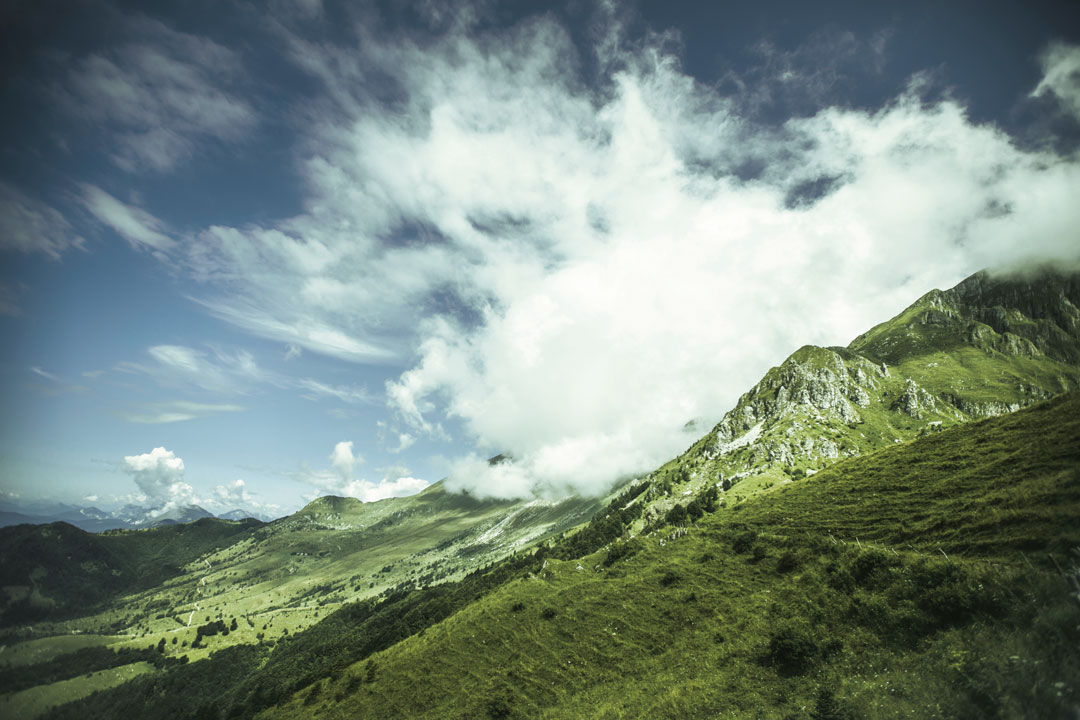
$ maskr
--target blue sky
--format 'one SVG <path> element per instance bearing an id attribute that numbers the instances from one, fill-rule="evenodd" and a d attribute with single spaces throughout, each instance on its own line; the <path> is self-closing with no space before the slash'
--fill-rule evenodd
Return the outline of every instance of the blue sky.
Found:
<path id="1" fill-rule="evenodd" d="M 13 3 L 1 11 L 4 115 L 0 118 L 0 487 L 6 496 L 103 505 L 200 503 L 213 510 L 292 511 L 319 492 L 371 499 L 412 492 L 446 475 L 452 487 L 497 496 L 602 491 L 618 478 L 646 471 L 688 446 L 687 420 L 713 424 L 764 371 L 804 343 L 842 344 L 934 287 L 950 286 L 975 270 L 1030 262 L 1077 263 L 1080 174 L 1080 20 L 1077 9 L 1054 3 L 570 3 L 348 3 L 280 0 L 266 3 Z M 516 461 L 492 470 L 482 460 L 502 451 Z"/>

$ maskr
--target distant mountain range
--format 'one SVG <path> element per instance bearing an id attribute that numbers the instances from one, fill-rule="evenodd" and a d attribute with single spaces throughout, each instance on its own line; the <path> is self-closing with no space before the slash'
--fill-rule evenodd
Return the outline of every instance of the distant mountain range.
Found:
<path id="1" fill-rule="evenodd" d="M 216 515 L 197 505 L 182 506 L 160 514 L 156 509 L 130 504 L 111 512 L 95 507 L 83 507 L 63 503 L 43 501 L 29 501 L 25 502 L 5 501 L 0 503 L 0 527 L 24 524 L 47 524 L 57 522 L 66 522 L 82 530 L 94 533 L 118 529 L 136 529 L 190 522 L 203 518 L 216 518 L 233 521 L 252 518 L 262 521 L 268 521 L 272 518 L 256 513 L 239 509 Z"/>

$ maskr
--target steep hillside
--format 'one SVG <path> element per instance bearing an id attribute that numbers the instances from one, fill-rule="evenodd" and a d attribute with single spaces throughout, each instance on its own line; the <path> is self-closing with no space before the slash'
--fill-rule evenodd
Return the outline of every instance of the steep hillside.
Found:
<path id="1" fill-rule="evenodd" d="M 1080 385 L 1080 274 L 1046 270 L 1022 276 L 993 276 L 981 271 L 947 291 L 931 291 L 894 318 L 858 337 L 846 348 L 804 346 L 766 374 L 711 431 L 682 456 L 666 466 L 655 476 L 683 493 L 711 482 L 737 486 L 733 495 L 742 497 L 813 473 L 844 457 L 852 457 L 962 422 L 1009 412 Z M 657 512 L 663 512 L 669 503 L 659 502 Z"/>
<path id="2" fill-rule="evenodd" d="M 225 654 L 126 685 L 52 712 L 49 718 L 104 717 L 138 713 L 143 717 L 247 716 L 264 706 L 263 718 L 741 717 L 1064 717 L 1080 703 L 1080 606 L 1076 601 L 1080 540 L 1080 394 L 1071 393 L 1026 411 L 964 425 L 835 465 L 809 479 L 700 516 L 698 520 L 652 523 L 641 536 L 616 541 L 577 558 L 565 555 L 569 537 L 469 578 L 485 587 L 454 612 L 467 584 L 447 586 L 443 595 L 409 590 L 378 605 L 357 607 L 259 656 L 246 658 Z M 246 662 L 246 680 L 222 694 L 197 689 L 213 666 Z M 316 667 L 319 671 L 289 698 L 276 693 Z M 372 642 L 381 632 L 393 637 L 405 632 L 399 642 Z M 610 514 L 598 514 L 589 528 L 610 522 Z M 1071 573 L 1073 586 L 1058 575 L 1058 566 Z"/>
<path id="3" fill-rule="evenodd" d="M 549 561 L 536 576 L 515 581 L 432 629 L 302 692 L 267 718 L 320 717 L 708 717 L 719 715 L 846 717 L 1062 717 L 1080 701 L 1080 611 L 1076 590 L 1058 576 L 1055 565 L 1076 569 L 1080 554 L 1080 395 L 1073 393 L 1025 412 L 968 425 L 837 465 L 804 482 L 705 517 L 689 531 L 658 527 L 630 543 L 637 549 L 606 567 L 609 550 L 570 562 Z"/>

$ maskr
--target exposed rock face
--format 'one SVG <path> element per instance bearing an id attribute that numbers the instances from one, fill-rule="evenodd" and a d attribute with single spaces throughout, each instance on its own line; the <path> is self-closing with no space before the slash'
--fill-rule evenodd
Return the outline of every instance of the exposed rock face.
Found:
<path id="1" fill-rule="evenodd" d="M 936 403 L 934 397 L 911 379 L 907 377 L 904 392 L 891 404 L 891 409 L 904 413 L 913 418 L 922 419 L 924 411 L 936 409 Z"/>
<path id="2" fill-rule="evenodd" d="M 868 406 L 870 402 L 868 391 L 877 388 L 875 377 L 882 377 L 882 369 L 861 357 L 853 356 L 848 362 L 834 349 L 806 346 L 795 353 L 782 365 L 770 371 L 762 381 L 740 399 L 735 409 L 728 413 L 714 430 L 718 446 L 732 443 L 757 423 L 772 423 L 801 411 L 822 418 L 834 419 L 846 424 L 860 422 L 858 408 Z"/>
<path id="3" fill-rule="evenodd" d="M 1068 273 L 1048 268 L 1039 273 L 995 277 L 985 272 L 976 273 L 950 290 L 941 293 L 944 299 L 1001 334 L 1008 332 L 1028 339 L 1045 354 L 1076 363 L 1080 358 L 1077 353 L 1077 340 L 1080 336 L 1080 273 Z"/>

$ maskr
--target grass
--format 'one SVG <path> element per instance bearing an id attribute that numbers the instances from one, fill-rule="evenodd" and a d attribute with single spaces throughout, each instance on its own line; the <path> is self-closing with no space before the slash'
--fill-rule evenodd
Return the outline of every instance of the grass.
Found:
<path id="1" fill-rule="evenodd" d="M 50 709 L 88 696 L 92 693 L 119 686 L 136 678 L 154 671 L 154 666 L 145 662 L 139 662 L 105 670 L 87 673 L 78 677 L 35 687 L 11 694 L 0 695 L 0 717 L 25 720 L 36 718 Z"/>
<path id="2" fill-rule="evenodd" d="M 805 717 L 816 709 L 842 717 L 1059 717 L 1077 698 L 1080 669 L 1080 609 L 1057 573 L 1025 564 L 1022 553 L 1054 552 L 1066 567 L 1065 548 L 1080 543 L 1075 479 L 1080 441 L 1080 397 L 1070 395 L 1016 415 L 976 423 L 836 466 L 811 478 L 707 517 L 685 537 L 663 528 L 637 541 L 641 549 L 604 570 L 601 553 L 570 561 L 550 560 L 537 576 L 514 581 L 430 629 L 297 693 L 292 700 L 265 717 L 671 717 Z M 1004 496 L 1012 502 L 997 518 L 988 513 Z"/>
<path id="3" fill-rule="evenodd" d="M 689 530 L 653 521 L 640 536 L 604 548 L 581 541 L 612 521 L 602 512 L 590 527 L 558 541 L 541 556 L 524 556 L 482 575 L 483 589 L 440 612 L 440 594 L 408 589 L 381 603 L 339 614 L 274 647 L 236 647 L 56 709 L 47 716 L 55 719 L 138 715 L 144 717 L 244 716 L 270 699 L 262 718 L 757 717 L 1056 717 L 1076 702 L 1080 672 L 1080 607 L 1047 558 L 1050 552 L 1066 570 L 1078 563 L 1064 552 L 1080 544 L 1076 476 L 1080 438 L 1080 396 L 1072 393 L 1019 413 L 962 426 L 852 460 L 705 515 Z M 579 558 L 562 551 L 572 546 L 591 550 Z M 383 631 L 391 641 L 362 646 Z M 466 592 L 465 586 L 450 583 L 443 592 Z M 338 641 L 351 635 L 362 643 L 353 647 Z"/>
<path id="4" fill-rule="evenodd" d="M 856 538 L 929 552 L 942 548 L 947 554 L 1021 561 L 1020 552 L 1030 552 L 1038 562 L 1047 562 L 1046 552 L 1063 559 L 1080 543 L 1080 506 L 1080 394 L 1070 393 L 1018 414 L 985 420 L 930 436 L 918 441 L 839 463 L 804 481 L 785 487 L 764 502 L 748 503 L 740 513 L 739 521 L 789 535 L 830 533 L 851 543 Z"/>
<path id="5" fill-rule="evenodd" d="M 74 652 L 82 648 L 95 647 L 112 644 L 120 638 L 113 636 L 87 635 L 62 635 L 29 640 L 8 645 L 0 646 L 0 665 L 20 666 L 31 665 L 46 662 L 60 655 Z"/>

